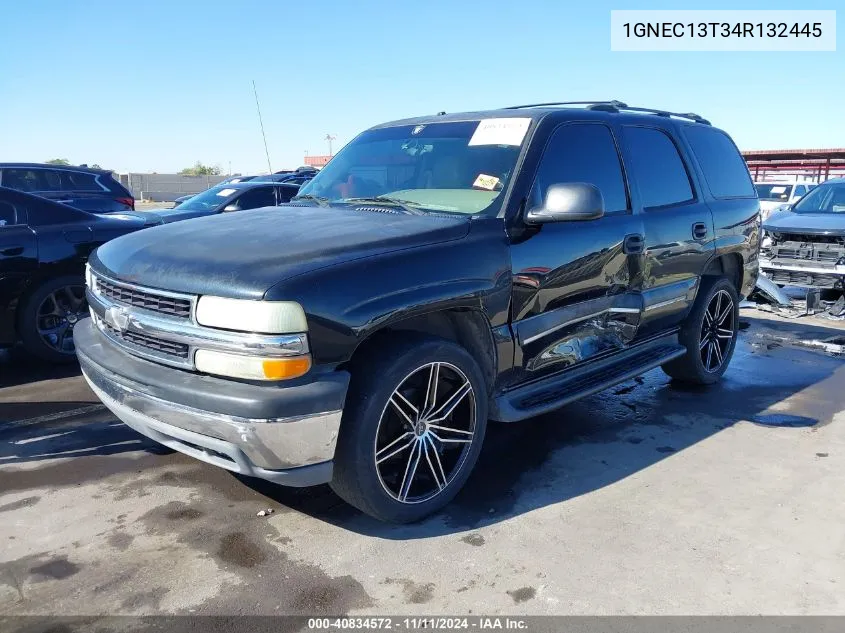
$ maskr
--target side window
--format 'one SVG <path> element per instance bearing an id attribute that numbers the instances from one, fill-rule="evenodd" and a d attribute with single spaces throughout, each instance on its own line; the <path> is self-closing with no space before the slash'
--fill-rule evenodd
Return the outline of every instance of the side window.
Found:
<path id="1" fill-rule="evenodd" d="M 104 190 L 97 182 L 97 178 L 95 174 L 61 170 L 61 174 L 63 181 L 62 189 L 71 191 L 82 192 L 103 192 Z"/>
<path id="2" fill-rule="evenodd" d="M 629 208 L 620 160 L 610 128 L 601 124 L 563 124 L 554 131 L 546 147 L 537 172 L 530 196 L 532 206 L 540 206 L 545 199 L 547 189 L 551 185 L 572 182 L 582 182 L 595 185 L 602 192 L 606 212 L 623 211 Z"/>
<path id="3" fill-rule="evenodd" d="M 60 174 L 60 172 L 56 170 L 45 169 L 41 171 L 43 178 L 43 186 L 45 191 L 59 191 L 63 190 Z"/>
<path id="4" fill-rule="evenodd" d="M 15 225 L 23 222 L 23 218 L 20 218 L 15 206 L 6 201 L 0 201 L 0 227 Z"/>
<path id="5" fill-rule="evenodd" d="M 661 207 L 689 202 L 694 198 L 688 174 L 680 155 L 672 139 L 664 132 L 655 128 L 627 127 L 623 131 L 627 147 L 631 157 L 629 169 L 638 186 L 643 208 Z"/>
<path id="6" fill-rule="evenodd" d="M 807 190 L 806 186 L 802 185 L 797 185 L 793 193 L 793 197 L 798 198 L 799 198 L 806 194 Z"/>
<path id="7" fill-rule="evenodd" d="M 296 195 L 299 190 L 295 187 L 283 187 L 285 186 L 277 188 L 278 199 L 277 204 L 285 203 L 290 201 L 292 197 Z"/>
<path id="8" fill-rule="evenodd" d="M 725 133 L 710 127 L 698 125 L 684 127 L 684 134 L 700 166 L 711 194 L 716 198 L 754 197 L 755 193 L 754 186 L 744 160 L 732 140 Z"/>
<path id="9" fill-rule="evenodd" d="M 3 186 L 26 192 L 44 191 L 43 178 L 40 170 L 28 169 L 5 169 L 3 172 Z"/>
<path id="10" fill-rule="evenodd" d="M 275 206 L 276 202 L 274 189 L 271 185 L 264 187 L 257 187 L 246 192 L 238 198 L 237 202 L 241 210 L 271 206 Z"/>

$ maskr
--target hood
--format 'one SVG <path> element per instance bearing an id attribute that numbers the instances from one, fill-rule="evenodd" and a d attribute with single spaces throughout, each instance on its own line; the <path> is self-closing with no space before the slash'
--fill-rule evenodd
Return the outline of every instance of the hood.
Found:
<path id="1" fill-rule="evenodd" d="M 203 217 L 217 213 L 217 211 L 208 210 L 184 209 L 180 209 L 178 206 L 170 209 L 156 209 L 149 211 L 161 219 L 161 223 L 169 223 L 192 218 Z"/>
<path id="2" fill-rule="evenodd" d="M 781 205 L 789 203 L 784 200 L 762 200 L 762 198 L 759 202 L 761 211 L 770 211 Z"/>
<path id="3" fill-rule="evenodd" d="M 784 210 L 770 215 L 763 223 L 763 229 L 772 232 L 798 233 L 822 235 L 845 235 L 845 214 L 829 213 L 800 213 Z"/>
<path id="4" fill-rule="evenodd" d="M 280 206 L 243 212 L 222 214 L 159 226 L 114 240 L 100 247 L 91 257 L 92 266 L 117 279 L 151 287 L 194 294 L 212 294 L 226 297 L 260 299 L 269 288 L 281 281 L 322 267 L 402 249 L 460 239 L 468 234 L 470 221 L 467 216 L 407 215 L 339 208 Z"/>

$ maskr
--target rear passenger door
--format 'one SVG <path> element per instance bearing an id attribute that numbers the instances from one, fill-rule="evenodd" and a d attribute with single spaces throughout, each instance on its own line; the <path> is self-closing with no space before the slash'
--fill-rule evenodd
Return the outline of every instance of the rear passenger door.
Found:
<path id="1" fill-rule="evenodd" d="M 681 144 L 668 129 L 638 125 L 622 125 L 622 145 L 635 207 L 643 221 L 646 247 L 645 251 L 642 288 L 643 310 L 638 336 L 647 336 L 676 325 L 685 317 L 695 298 L 701 273 L 714 252 L 714 230 L 712 212 L 699 192 L 695 177 Z"/>

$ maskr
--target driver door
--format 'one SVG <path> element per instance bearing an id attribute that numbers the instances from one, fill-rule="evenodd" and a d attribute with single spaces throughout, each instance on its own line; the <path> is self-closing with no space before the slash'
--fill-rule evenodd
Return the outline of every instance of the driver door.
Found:
<path id="1" fill-rule="evenodd" d="M 541 205 L 547 189 L 552 183 L 583 182 L 593 184 L 601 191 L 605 206 L 605 216 L 596 220 L 555 222 L 527 228 L 526 238 L 511 246 L 513 283 L 512 320 L 516 340 L 514 384 L 529 381 L 566 369 L 627 346 L 635 337 L 639 321 L 641 299 L 635 291 L 641 286 L 644 238 L 641 217 L 633 212 L 614 129 L 601 122 L 566 122 L 558 126 L 552 133 L 542 155 L 528 199 L 528 208 Z"/>

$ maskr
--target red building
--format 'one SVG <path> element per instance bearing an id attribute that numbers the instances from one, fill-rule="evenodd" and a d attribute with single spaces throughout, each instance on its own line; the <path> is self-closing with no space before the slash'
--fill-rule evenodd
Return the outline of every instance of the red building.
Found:
<path id="1" fill-rule="evenodd" d="M 804 176 L 819 182 L 835 177 L 845 176 L 845 148 L 832 149 L 791 149 L 746 151 L 741 153 L 747 163 L 752 176 L 756 181 L 777 176 Z"/>
<path id="2" fill-rule="evenodd" d="M 311 155 L 304 157 L 304 164 L 313 167 L 320 168 L 326 165 L 332 157 L 331 155 Z"/>

